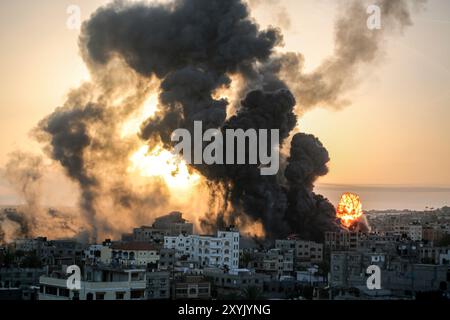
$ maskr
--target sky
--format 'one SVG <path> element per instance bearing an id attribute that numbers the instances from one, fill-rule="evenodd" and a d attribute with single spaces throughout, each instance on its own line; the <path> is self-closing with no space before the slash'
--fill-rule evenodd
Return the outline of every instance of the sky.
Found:
<path id="1" fill-rule="evenodd" d="M 387 38 L 383 60 L 375 66 L 363 70 L 359 86 L 348 95 L 352 105 L 337 111 L 321 105 L 300 118 L 300 130 L 318 136 L 330 152 L 330 173 L 318 182 L 327 188 L 337 185 L 419 187 L 442 187 L 447 191 L 440 196 L 450 198 L 450 128 L 448 124 L 450 116 L 450 0 L 429 0 L 425 11 L 414 13 L 414 26 L 405 30 L 404 35 Z M 88 79 L 88 72 L 79 55 L 77 40 L 79 31 L 69 29 L 66 24 L 68 17 L 67 8 L 71 5 L 78 5 L 84 20 L 99 6 L 109 1 L 101 0 L 16 0 L 0 2 L 0 68 L 1 72 L 0 83 L 0 168 L 6 163 L 8 154 L 18 149 L 40 153 L 40 146 L 29 134 L 39 121 L 64 102 L 66 93 Z M 271 24 L 280 26 L 285 36 L 285 50 L 302 52 L 306 59 L 306 67 L 311 70 L 333 52 L 333 27 L 337 5 L 335 0 L 280 0 L 277 5 L 262 0 L 252 14 L 262 26 Z M 0 202 L 13 196 L 7 185 L 0 177 Z"/>

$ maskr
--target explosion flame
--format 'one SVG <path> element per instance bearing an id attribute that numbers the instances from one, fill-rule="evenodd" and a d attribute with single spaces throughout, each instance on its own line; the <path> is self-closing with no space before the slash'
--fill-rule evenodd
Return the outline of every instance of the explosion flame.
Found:
<path id="1" fill-rule="evenodd" d="M 347 228 L 350 228 L 363 214 L 362 208 L 362 204 L 358 195 L 351 193 L 346 193 L 342 195 L 342 196 L 337 208 L 337 212 L 336 216 L 341 220 L 341 224 Z"/>

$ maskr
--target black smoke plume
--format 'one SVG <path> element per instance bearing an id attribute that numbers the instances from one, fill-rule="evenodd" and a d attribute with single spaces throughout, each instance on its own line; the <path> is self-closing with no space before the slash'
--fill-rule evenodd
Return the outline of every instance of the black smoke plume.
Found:
<path id="1" fill-rule="evenodd" d="M 360 67 L 377 61 L 384 34 L 411 24 L 409 2 L 402 0 L 379 0 L 384 23 L 382 30 L 367 30 L 366 1 L 348 1 L 336 23 L 336 53 L 312 73 L 304 74 L 303 57 L 300 53 L 279 53 L 283 40 L 280 29 L 270 27 L 263 31 L 250 16 L 248 6 L 241 0 L 176 0 L 165 4 L 156 3 L 116 1 L 97 10 L 83 26 L 80 38 L 80 49 L 93 77 L 92 84 L 81 88 L 70 96 L 67 103 L 41 122 L 39 129 L 40 140 L 46 143 L 48 154 L 65 168 L 67 175 L 79 184 L 81 191 L 81 209 L 94 237 L 101 227 L 103 232 L 114 231 L 117 224 L 127 213 L 138 212 L 131 220 L 136 225 L 142 216 L 139 212 L 154 209 L 164 203 L 167 195 L 157 193 L 158 187 L 139 195 L 124 179 L 129 155 L 138 142 L 130 146 L 117 137 L 119 124 L 143 103 L 149 91 L 159 92 L 158 112 L 142 124 L 140 138 L 153 148 L 161 144 L 167 149 L 173 148 L 170 139 L 173 130 L 180 128 L 192 130 L 194 121 L 202 121 L 204 129 L 279 129 L 282 147 L 292 139 L 290 155 L 285 158 L 281 167 L 286 169 L 277 176 L 261 176 L 257 165 L 232 166 L 222 165 L 192 167 L 206 178 L 211 196 L 211 208 L 200 221 L 204 229 L 213 229 L 230 223 L 245 227 L 260 222 L 266 234 L 270 239 L 296 233 L 305 238 L 320 240 L 326 230 L 336 230 L 333 207 L 329 201 L 313 192 L 315 179 L 328 173 L 329 154 L 317 138 L 302 133 L 292 136 L 297 125 L 297 116 L 314 105 L 339 106 L 346 105 L 343 96 L 355 84 Z M 233 90 L 244 100 L 235 104 L 220 96 L 219 92 Z M 131 95 L 118 107 L 113 106 L 117 93 L 131 88 Z M 240 87 L 232 89 L 234 78 L 240 79 Z M 118 215 L 99 216 L 105 209 Z M 150 85 L 156 79 L 157 89 Z"/>

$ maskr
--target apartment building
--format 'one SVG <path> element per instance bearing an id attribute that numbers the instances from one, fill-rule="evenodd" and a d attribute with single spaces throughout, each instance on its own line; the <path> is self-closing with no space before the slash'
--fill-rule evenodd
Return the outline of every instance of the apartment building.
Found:
<path id="1" fill-rule="evenodd" d="M 67 275 L 60 273 L 54 273 L 50 276 L 40 276 L 40 285 L 39 300 L 142 300 L 146 299 L 146 270 L 142 269 L 129 269 L 125 270 L 110 268 L 87 268 L 81 284 L 81 290 L 69 290 L 67 287 Z"/>
<path id="2" fill-rule="evenodd" d="M 421 247 L 419 250 L 419 255 L 421 263 L 437 264 L 441 264 L 441 256 L 445 256 L 450 254 L 450 247 Z"/>
<path id="3" fill-rule="evenodd" d="M 348 250 L 356 250 L 360 245 L 360 241 L 364 238 L 364 234 L 360 232 L 348 231 L 344 230 L 339 232 L 325 232 L 325 246 L 329 251 Z"/>
<path id="4" fill-rule="evenodd" d="M 107 264 L 111 263 L 112 252 L 111 247 L 112 243 L 110 242 L 106 242 L 102 244 L 97 244 L 91 245 L 84 250 L 83 257 L 84 262 L 89 265 L 101 263 L 102 264 Z"/>
<path id="5" fill-rule="evenodd" d="M 305 262 L 315 263 L 319 263 L 323 261 L 323 244 L 318 243 L 310 241 L 304 241 L 296 240 L 296 248 L 295 252 L 296 256 L 296 260 L 298 263 Z"/>
<path id="6" fill-rule="evenodd" d="M 208 268 L 203 271 L 204 276 L 208 278 L 216 287 L 220 289 L 221 293 L 234 292 L 240 292 L 246 288 L 253 287 L 259 288 L 262 292 L 263 288 L 264 282 L 269 280 L 270 276 L 263 274 L 256 273 L 253 271 L 246 269 L 236 269 L 228 272 L 224 272 L 223 270 L 215 268 Z"/>
<path id="7" fill-rule="evenodd" d="M 271 249 L 265 252 L 257 252 L 253 254 L 253 262 L 250 264 L 257 272 L 270 275 L 274 277 L 278 277 L 285 276 L 293 274 L 294 268 L 294 251 L 292 250 L 285 251 L 278 249 Z"/>
<path id="8" fill-rule="evenodd" d="M 211 285 L 209 281 L 203 276 L 199 275 L 183 275 L 178 277 L 173 281 L 172 290 L 172 298 L 175 299 L 203 299 L 203 300 L 211 298 Z"/>
<path id="9" fill-rule="evenodd" d="M 292 251 L 294 255 L 294 263 L 296 267 L 319 263 L 323 261 L 323 244 L 317 243 L 312 241 L 296 240 L 276 240 L 275 244 L 275 248 L 280 250 L 284 252 Z"/>
<path id="10" fill-rule="evenodd" d="M 193 234 L 193 224 L 182 218 L 182 213 L 178 212 L 173 212 L 169 214 L 161 217 L 156 218 L 152 226 L 143 226 L 139 228 L 135 228 L 132 235 L 133 241 L 146 242 L 163 243 L 165 235 L 166 236 L 191 235 Z"/>
<path id="11" fill-rule="evenodd" d="M 237 269 L 239 264 L 239 232 L 232 228 L 230 228 L 225 231 L 219 231 L 216 236 L 194 235 L 185 235 L 181 234 L 177 236 L 169 236 L 164 238 L 164 248 L 169 249 L 175 249 L 177 258 L 185 257 L 193 261 L 197 262 L 203 267 L 227 267 L 230 269 Z"/>
<path id="12" fill-rule="evenodd" d="M 392 297 L 412 297 L 415 292 L 420 292 L 435 291 L 448 284 L 448 267 L 443 265 L 437 265 L 410 263 L 409 261 L 397 256 L 393 256 L 386 254 L 348 251 L 344 252 L 332 253 L 331 257 L 330 278 L 330 286 L 332 290 L 337 289 L 340 291 L 355 288 L 366 290 L 367 273 L 367 268 L 371 265 L 378 265 L 381 270 L 381 286 L 385 293 Z"/>
<path id="13" fill-rule="evenodd" d="M 119 243 L 111 245 L 111 263 L 121 265 L 121 266 L 146 267 L 153 265 L 156 267 L 158 263 L 160 258 L 159 253 L 160 247 L 155 245 L 151 243 L 143 242 L 129 242 L 125 243 Z"/>
<path id="14" fill-rule="evenodd" d="M 153 300 L 170 299 L 170 272 L 147 272 L 147 281 L 146 296 L 148 300 Z"/>
<path id="15" fill-rule="evenodd" d="M 423 229 L 421 224 L 412 224 L 408 226 L 407 231 L 408 238 L 412 240 L 413 241 L 422 241 L 423 237 Z"/>

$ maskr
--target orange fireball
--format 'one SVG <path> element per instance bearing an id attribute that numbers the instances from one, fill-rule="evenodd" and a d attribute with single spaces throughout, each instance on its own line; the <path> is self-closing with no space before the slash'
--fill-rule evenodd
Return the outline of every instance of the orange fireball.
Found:
<path id="1" fill-rule="evenodd" d="M 347 228 L 349 228 L 363 215 L 362 206 L 359 196 L 355 194 L 351 193 L 346 193 L 342 195 L 342 196 L 337 208 L 337 218 L 341 219 L 341 224 Z"/>

